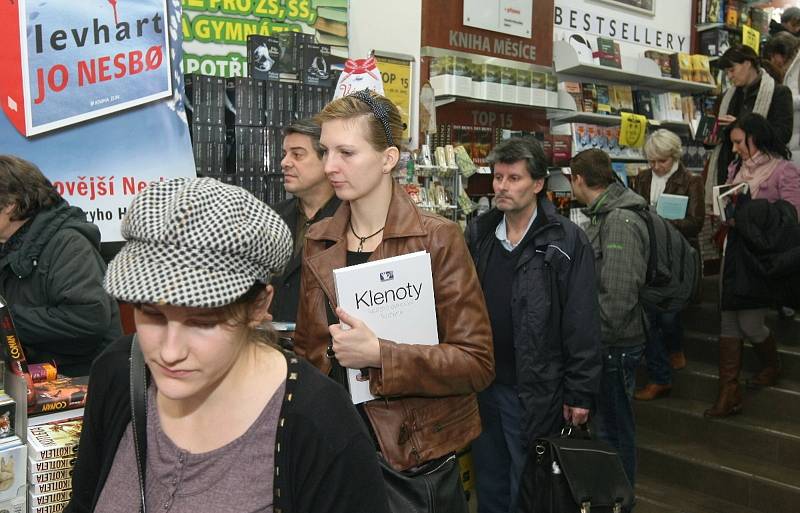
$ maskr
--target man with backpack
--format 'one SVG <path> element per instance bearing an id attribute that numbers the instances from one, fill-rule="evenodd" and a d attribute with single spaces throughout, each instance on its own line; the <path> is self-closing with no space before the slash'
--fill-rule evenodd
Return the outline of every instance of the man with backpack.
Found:
<path id="1" fill-rule="evenodd" d="M 644 310 L 639 298 L 640 292 L 646 283 L 650 250 L 650 240 L 647 223 L 636 210 L 647 210 L 647 204 L 643 198 L 617 182 L 608 155 L 599 149 L 590 149 L 579 153 L 571 161 L 572 188 L 575 198 L 587 206 L 583 211 L 590 219 L 586 232 L 595 252 L 601 321 L 601 337 L 603 344 L 603 374 L 593 424 L 596 435 L 617 449 L 630 483 L 634 484 L 636 465 L 635 426 L 632 405 L 635 381 L 635 373 L 644 352 L 647 327 Z"/>

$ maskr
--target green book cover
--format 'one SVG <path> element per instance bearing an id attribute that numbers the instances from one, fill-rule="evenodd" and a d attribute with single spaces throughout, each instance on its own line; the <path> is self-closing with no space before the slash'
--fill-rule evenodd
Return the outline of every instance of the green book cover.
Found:
<path id="1" fill-rule="evenodd" d="M 346 23 L 347 21 L 347 10 L 339 8 L 331 7 L 317 7 L 317 13 L 318 17 L 341 22 Z"/>
<path id="2" fill-rule="evenodd" d="M 609 96 L 609 88 L 607 85 L 595 84 L 596 98 L 596 112 L 610 114 L 611 112 L 611 106 Z"/>
<path id="3" fill-rule="evenodd" d="M 330 34 L 317 30 L 316 35 L 317 42 L 321 44 L 325 44 L 333 46 L 348 46 L 348 39 L 345 37 L 341 37 Z"/>
<path id="4" fill-rule="evenodd" d="M 599 64 L 605 66 L 621 68 L 621 58 L 618 44 L 613 39 L 602 37 L 597 37 L 597 45 L 599 56 Z"/>
<path id="5" fill-rule="evenodd" d="M 348 0 L 312 0 L 312 6 L 315 8 L 321 7 L 325 7 L 348 8 Z"/>

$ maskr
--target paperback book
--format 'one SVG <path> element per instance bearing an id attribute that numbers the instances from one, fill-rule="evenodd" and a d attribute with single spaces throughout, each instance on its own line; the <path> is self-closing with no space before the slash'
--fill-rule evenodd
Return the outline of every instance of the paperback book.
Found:
<path id="1" fill-rule="evenodd" d="M 750 198 L 749 189 L 748 184 L 743 182 L 738 184 L 726 184 L 713 187 L 712 198 L 712 202 L 713 214 L 718 216 L 722 222 L 733 219 L 737 207 L 740 206 Z"/>
<path id="2" fill-rule="evenodd" d="M 677 195 L 662 193 L 657 203 L 656 210 L 657 214 L 663 218 L 675 220 L 685 218 L 688 202 L 688 196 L 682 195 Z"/>
<path id="3" fill-rule="evenodd" d="M 85 407 L 88 388 L 88 376 L 84 377 L 62 377 L 52 381 L 47 381 L 34 384 L 35 404 L 29 405 L 28 410 L 29 415 L 81 408 Z"/>
<path id="4" fill-rule="evenodd" d="M 27 388 L 27 401 L 29 406 L 35 403 L 35 396 L 33 390 L 33 385 L 29 371 L 27 362 L 22 345 L 17 335 L 11 313 L 10 307 L 4 298 L 0 295 L 0 327 L 3 347 L 7 364 L 11 372 L 21 377 L 25 381 Z"/>
<path id="5" fill-rule="evenodd" d="M 334 278 L 338 305 L 354 317 L 364 322 L 379 338 L 398 343 L 433 345 L 439 343 L 430 253 L 421 251 L 334 270 Z M 347 369 L 351 397 L 355 405 L 375 398 L 369 391 L 369 381 L 365 379 L 359 369 Z M 349 329 L 343 322 L 342 329 Z"/>
<path id="6" fill-rule="evenodd" d="M 74 457 L 77 452 L 83 421 L 79 419 L 57 423 L 34 426 L 28 428 L 28 457 L 34 461 L 69 458 Z M 71 468 L 71 464 L 62 468 Z M 61 470 L 59 469 L 42 469 L 46 470 Z"/>
<path id="7" fill-rule="evenodd" d="M 0 505 L 9 509 L 9 511 L 14 511 L 15 505 L 24 500 L 26 485 L 26 465 L 27 459 L 25 455 L 25 447 L 16 436 L 16 443 L 5 445 L 0 449 Z"/>

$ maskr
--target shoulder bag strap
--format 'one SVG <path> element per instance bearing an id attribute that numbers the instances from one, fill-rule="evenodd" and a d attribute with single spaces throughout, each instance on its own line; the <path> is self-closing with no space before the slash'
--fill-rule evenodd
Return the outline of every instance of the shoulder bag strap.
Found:
<path id="1" fill-rule="evenodd" d="M 136 335 L 134 335 L 131 343 L 130 372 L 131 416 L 131 422 L 133 430 L 134 445 L 140 489 L 140 513 L 146 513 L 146 506 L 145 495 L 147 442 L 146 429 L 147 423 L 146 418 L 147 370 L 141 350 Z"/>

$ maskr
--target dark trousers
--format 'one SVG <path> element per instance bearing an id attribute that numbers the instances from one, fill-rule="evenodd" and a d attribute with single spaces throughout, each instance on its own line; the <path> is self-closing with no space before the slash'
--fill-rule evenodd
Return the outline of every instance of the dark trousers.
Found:
<path id="1" fill-rule="evenodd" d="M 520 432 L 522 407 L 516 387 L 495 383 L 477 395 L 482 426 L 481 435 L 471 444 L 476 478 L 476 487 L 479 513 L 516 513 L 516 507 L 520 476 L 525 462 L 525 453 Z"/>
<path id="2" fill-rule="evenodd" d="M 647 374 L 650 382 L 663 385 L 672 384 L 672 371 L 668 355 L 682 350 L 683 329 L 679 311 L 671 312 L 660 312 L 653 310 L 646 310 L 649 321 L 648 340 L 645 347 L 645 354 Z"/>
<path id="3" fill-rule="evenodd" d="M 597 437 L 609 444 L 617 450 L 630 483 L 634 486 L 636 468 L 635 426 L 632 399 L 635 387 L 635 372 L 644 352 L 644 344 L 627 347 L 605 347 L 603 359 L 603 373 L 600 392 L 597 397 L 596 408 L 592 424 Z"/>

